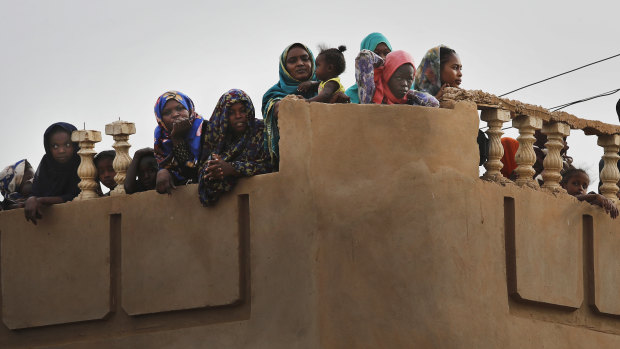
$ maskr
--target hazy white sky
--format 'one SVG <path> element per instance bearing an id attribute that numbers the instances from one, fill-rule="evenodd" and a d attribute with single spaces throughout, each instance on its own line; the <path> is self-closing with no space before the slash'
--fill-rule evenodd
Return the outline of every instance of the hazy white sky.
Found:
<path id="1" fill-rule="evenodd" d="M 0 0 L 0 101 L 3 125 L 0 140 L 0 169 L 25 157 L 36 167 L 44 152 L 42 141 L 43 132 L 52 122 L 65 121 L 82 128 L 104 131 L 104 125 L 118 119 L 135 122 L 138 133 L 130 138 L 131 152 L 153 144 L 154 117 L 153 106 L 157 97 L 166 90 L 177 89 L 194 99 L 198 112 L 208 118 L 221 94 L 231 88 L 240 88 L 248 92 L 259 111 L 263 93 L 278 80 L 278 58 L 283 49 L 292 42 L 303 42 L 315 51 L 321 42 L 330 46 L 347 45 L 347 71 L 340 77 L 347 87 L 354 82 L 353 61 L 363 37 L 374 31 L 385 33 L 394 48 L 411 52 L 417 64 L 428 49 L 441 43 L 454 48 L 459 54 L 464 67 L 462 88 L 483 90 L 498 95 L 518 87 L 620 52 L 620 3 L 616 1 L 456 1 L 319 1 L 301 2 L 266 1 L 167 1 Z M 551 107 L 620 87 L 620 57 L 513 94 L 508 97 L 533 104 Z M 576 165 L 588 169 L 593 183 L 598 179 L 598 161 L 603 153 L 593 138 L 574 130 L 568 140 Z M 618 124 L 615 108 L 620 93 L 565 109 L 580 117 Z M 96 145 L 96 151 L 111 149 L 112 137 L 103 135 L 104 140 Z"/>

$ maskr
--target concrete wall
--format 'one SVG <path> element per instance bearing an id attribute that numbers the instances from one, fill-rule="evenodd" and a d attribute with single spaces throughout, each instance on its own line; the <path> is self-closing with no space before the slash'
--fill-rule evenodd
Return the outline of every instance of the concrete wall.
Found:
<path id="1" fill-rule="evenodd" d="M 478 177 L 476 135 L 479 121 L 474 105 L 461 101 L 453 110 L 403 106 L 330 105 L 288 100 L 281 104 L 281 172 L 244 180 L 213 209 L 200 206 L 194 185 L 177 189 L 170 197 L 152 192 L 58 205 L 45 209 L 43 220 L 36 226 L 25 222 L 22 210 L 0 213 L 0 263 L 1 303 L 0 348 L 36 347 L 55 348 L 462 348 L 620 348 L 620 262 L 616 252 L 620 247 L 620 228 L 599 209 L 569 197 L 481 181 Z"/>

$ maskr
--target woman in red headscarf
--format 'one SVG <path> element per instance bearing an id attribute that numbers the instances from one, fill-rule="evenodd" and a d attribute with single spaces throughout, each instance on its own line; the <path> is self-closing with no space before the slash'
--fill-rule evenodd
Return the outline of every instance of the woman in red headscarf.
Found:
<path id="1" fill-rule="evenodd" d="M 438 107 L 439 103 L 436 98 L 427 93 L 413 90 L 410 90 L 415 76 L 415 65 L 412 56 L 404 51 L 394 51 L 389 53 L 384 60 L 378 55 L 372 51 L 366 50 L 362 50 L 356 59 L 356 79 L 359 89 L 360 104 L 367 104 L 371 103 L 380 104 L 405 104 L 418 105 L 432 107 Z"/>

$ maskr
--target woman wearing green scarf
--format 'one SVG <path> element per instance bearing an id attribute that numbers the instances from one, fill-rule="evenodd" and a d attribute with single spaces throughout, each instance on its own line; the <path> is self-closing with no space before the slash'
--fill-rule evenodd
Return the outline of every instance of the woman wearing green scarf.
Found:
<path id="1" fill-rule="evenodd" d="M 392 50 L 391 44 L 383 34 L 376 32 L 370 34 L 363 39 L 360 46 L 360 51 L 366 49 L 374 52 L 382 58 L 385 59 L 388 53 L 390 53 Z M 345 94 L 350 97 L 351 103 L 355 103 L 359 104 L 358 86 L 359 85 L 355 84 L 346 90 Z"/>
<path id="2" fill-rule="evenodd" d="M 278 120 L 279 104 L 280 100 L 289 95 L 293 94 L 300 95 L 307 99 L 315 96 L 317 91 L 311 91 L 303 93 L 298 90 L 298 86 L 303 82 L 308 81 L 316 81 L 315 72 L 315 63 L 313 54 L 306 46 L 300 43 L 294 43 L 286 48 L 282 53 L 280 57 L 279 72 L 279 82 L 270 88 L 264 95 L 262 101 L 262 111 L 265 127 L 264 134 L 265 140 L 264 145 L 269 152 L 274 171 L 278 171 L 279 157 L 279 139 Z"/>

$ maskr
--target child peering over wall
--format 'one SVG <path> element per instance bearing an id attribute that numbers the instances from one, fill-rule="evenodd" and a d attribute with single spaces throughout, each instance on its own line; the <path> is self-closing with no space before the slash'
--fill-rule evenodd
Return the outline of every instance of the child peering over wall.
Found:
<path id="1" fill-rule="evenodd" d="M 566 190 L 568 194 L 575 196 L 578 200 L 587 202 L 591 204 L 601 206 L 614 220 L 618 215 L 618 210 L 616 206 L 613 202 L 602 195 L 592 192 L 585 194 L 590 182 L 588 174 L 583 169 L 572 168 L 564 172 L 560 185 Z"/>
<path id="2" fill-rule="evenodd" d="M 197 181 L 198 163 L 200 159 L 202 126 L 203 120 L 201 116 L 196 113 L 193 101 L 186 95 L 177 91 L 167 91 L 156 100 L 154 111 L 158 125 L 155 130 L 154 154 L 159 166 L 156 182 L 156 188 L 158 192 L 171 194 L 176 185 L 183 185 Z"/>
<path id="3" fill-rule="evenodd" d="M 34 171 L 31 165 L 26 159 L 22 159 L 14 164 L 6 167 L 0 173 L 0 193 L 4 198 L 0 205 L 0 210 L 7 210 L 24 207 L 25 202 L 30 195 L 32 187 L 32 183 L 34 176 Z"/>
<path id="4" fill-rule="evenodd" d="M 35 173 L 32 188 L 32 196 L 26 200 L 24 213 L 27 221 L 31 221 L 36 225 L 38 220 L 42 218 L 42 208 L 49 205 L 61 203 L 72 200 L 79 194 L 78 184 L 80 180 L 77 173 L 80 162 L 80 158 L 77 153 L 79 146 L 71 141 L 71 133 L 77 129 L 73 125 L 63 122 L 57 122 L 48 127 L 44 134 L 44 143 L 45 153 Z"/>
<path id="5" fill-rule="evenodd" d="M 362 50 L 356 59 L 356 79 L 360 104 L 406 104 L 433 107 L 439 107 L 439 103 L 437 99 L 428 93 L 412 90 L 411 89 L 416 71 L 414 61 L 410 54 L 404 51 L 392 51 L 386 57 L 385 61 L 378 55 L 372 51 L 366 50 Z"/>
<path id="6" fill-rule="evenodd" d="M 100 186 L 99 185 L 99 189 L 100 195 L 104 196 L 109 196 L 111 191 L 115 188 L 117 184 L 114 179 L 116 173 L 113 167 L 113 163 L 116 153 L 114 150 L 107 150 L 99 153 L 94 157 L 94 164 L 96 168 L 97 172 L 97 182 L 104 185 L 109 191 L 104 195 Z"/>
<path id="7" fill-rule="evenodd" d="M 127 170 L 124 186 L 126 193 L 129 194 L 151 190 L 155 189 L 156 183 L 156 178 L 158 170 L 158 166 L 154 156 L 154 152 L 152 148 L 144 148 L 135 152 L 134 156 Z"/>

